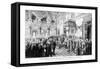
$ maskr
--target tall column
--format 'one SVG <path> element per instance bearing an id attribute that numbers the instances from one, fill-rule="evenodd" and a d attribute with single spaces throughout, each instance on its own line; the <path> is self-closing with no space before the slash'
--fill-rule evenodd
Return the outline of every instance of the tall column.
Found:
<path id="1" fill-rule="evenodd" d="M 83 19 L 82 26 L 82 38 L 85 39 L 86 37 L 86 23 Z"/>

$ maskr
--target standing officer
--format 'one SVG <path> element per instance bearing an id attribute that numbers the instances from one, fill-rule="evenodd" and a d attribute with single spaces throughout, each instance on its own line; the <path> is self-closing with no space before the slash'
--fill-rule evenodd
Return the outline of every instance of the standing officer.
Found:
<path id="1" fill-rule="evenodd" d="M 46 50 L 46 54 L 47 58 L 48 56 L 52 56 L 51 47 L 50 41 L 48 40 L 47 39 Z"/>

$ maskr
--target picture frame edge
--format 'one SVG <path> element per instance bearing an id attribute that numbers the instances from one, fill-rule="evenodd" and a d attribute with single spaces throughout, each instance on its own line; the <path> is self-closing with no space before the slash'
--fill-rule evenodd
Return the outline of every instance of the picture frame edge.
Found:
<path id="1" fill-rule="evenodd" d="M 98 62 L 98 51 L 97 53 L 98 49 L 97 51 L 98 43 L 97 45 L 98 41 L 98 39 L 97 41 L 98 37 L 97 33 L 98 34 L 97 28 L 98 20 L 97 22 L 98 18 L 98 14 L 97 16 L 98 12 L 98 7 L 86 6 L 80 6 L 68 5 L 50 4 L 36 3 L 21 2 L 16 2 L 11 4 L 11 61 L 11 65 L 18 67 L 29 66 L 34 66 L 47 65 L 62 64 L 66 64 L 79 63 L 94 62 Z M 96 27 L 95 30 L 96 28 L 96 34 L 95 32 L 96 38 L 96 43 L 95 41 L 96 45 L 95 49 L 96 47 L 95 52 L 95 59 L 93 60 L 94 59 L 90 60 L 84 60 L 72 61 L 68 61 L 56 62 L 52 62 L 38 63 L 33 63 L 25 64 L 27 63 L 23 64 L 20 64 L 20 6 L 23 5 L 27 5 L 31 6 L 29 5 L 35 6 L 33 5 L 38 6 L 43 6 L 44 4 L 45 7 L 49 7 L 47 6 L 52 7 L 54 6 L 55 7 L 59 6 L 58 7 L 62 6 L 60 7 L 71 8 L 69 7 L 73 8 L 77 8 L 81 9 L 79 8 L 84 9 L 92 9 L 96 10 L 95 15 L 96 13 L 96 25 L 95 23 Z M 12 6 L 15 6 L 16 7 L 16 11 L 12 8 L 15 8 L 13 7 Z M 14 32 L 12 29 L 13 29 L 17 32 Z M 13 41 L 15 38 L 16 41 L 15 42 Z M 14 22 L 16 25 L 16 26 L 13 24 Z M 17 33 L 17 35 L 14 34 Z M 13 18 L 16 17 L 15 19 Z M 15 12 L 13 12 L 14 10 Z M 15 49 L 14 47 L 15 45 Z M 16 21 L 17 20 L 19 21 Z M 15 57 L 16 56 L 18 57 Z"/>

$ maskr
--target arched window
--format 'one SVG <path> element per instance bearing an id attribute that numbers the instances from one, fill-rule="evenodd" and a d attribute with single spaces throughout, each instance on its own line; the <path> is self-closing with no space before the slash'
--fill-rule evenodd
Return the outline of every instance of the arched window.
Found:
<path id="1" fill-rule="evenodd" d="M 36 19 L 36 17 L 33 13 L 31 16 L 32 22 Z"/>

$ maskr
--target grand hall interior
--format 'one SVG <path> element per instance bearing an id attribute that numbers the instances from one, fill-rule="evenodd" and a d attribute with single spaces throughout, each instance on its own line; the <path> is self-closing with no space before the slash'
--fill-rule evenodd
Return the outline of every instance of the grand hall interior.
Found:
<path id="1" fill-rule="evenodd" d="M 90 13 L 86 13 L 70 12 L 65 12 L 49 11 L 25 10 L 25 57 L 27 58 L 44 57 L 49 57 L 66 56 L 74 56 L 91 55 L 92 53 L 92 14 Z"/>

